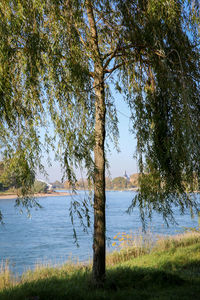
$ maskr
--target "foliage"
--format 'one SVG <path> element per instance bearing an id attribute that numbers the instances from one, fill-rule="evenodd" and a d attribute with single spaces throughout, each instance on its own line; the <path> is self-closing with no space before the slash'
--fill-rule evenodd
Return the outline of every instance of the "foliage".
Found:
<path id="1" fill-rule="evenodd" d="M 2 183 L 0 181 L 0 191 L 4 191 L 4 187 Z"/>
<path id="2" fill-rule="evenodd" d="M 0 162 L 0 176 L 3 174 L 4 170 L 4 166 L 3 162 Z"/>
<path id="3" fill-rule="evenodd" d="M 25 153 L 21 151 L 17 151 L 10 159 L 4 160 L 4 171 L 1 177 L 2 182 L 4 187 L 9 188 L 13 188 L 16 194 L 17 194 L 17 198 L 15 202 L 15 206 L 21 206 L 21 208 L 26 208 L 28 215 L 30 215 L 30 209 L 34 207 L 41 207 L 38 203 L 33 196 L 32 186 L 33 186 L 35 180 L 35 176 L 34 169 L 30 167 L 25 157 Z M 0 212 L 0 222 L 2 219 L 2 215 Z"/>
<path id="4" fill-rule="evenodd" d="M 35 176 L 34 172 L 31 170 L 26 161 L 23 155 L 23 153 L 19 152 L 17 154 L 8 161 L 4 161 L 5 170 L 2 176 L 1 177 L 3 182 L 6 186 L 13 187 L 17 189 L 21 188 L 23 195 L 23 189 L 30 188 L 34 182 Z"/>
<path id="5" fill-rule="evenodd" d="M 142 189 L 136 200 L 140 202 L 149 198 L 156 202 L 162 198 L 167 199 L 171 194 L 177 197 L 184 192 L 182 183 L 183 175 L 188 182 L 192 181 L 194 172 L 199 175 L 199 95 L 199 48 L 194 44 L 198 42 L 198 3 L 193 1 L 164 1 L 151 0 L 147 1 L 119 1 L 115 2 L 93 1 L 94 18 L 99 20 L 97 25 L 99 47 L 104 64 L 105 74 L 109 75 L 105 82 L 108 90 L 109 79 L 114 80 L 116 89 L 124 92 L 133 115 L 133 126 L 138 142 L 137 149 L 140 171 L 148 172 L 155 181 L 154 189 L 146 188 L 147 179 L 140 182 Z M 83 161 L 89 177 L 93 174 L 93 161 L 92 154 L 94 143 L 94 94 L 92 88 L 91 74 L 94 70 L 91 61 L 93 57 L 87 26 L 84 2 L 80 1 L 46 1 L 35 1 L 1 2 L 1 31 L 2 41 L 0 54 L 1 62 L 1 146 L 7 151 L 15 150 L 12 155 L 23 149 L 25 158 L 34 170 L 38 164 L 40 153 L 38 126 L 44 125 L 41 116 L 45 109 L 49 109 L 59 140 L 59 155 L 70 181 L 76 180 L 71 166 L 79 167 Z M 108 134 L 113 134 L 113 139 L 116 140 L 116 111 L 109 89 L 106 93 L 107 116 Z M 112 71 L 118 71 L 118 77 L 112 75 Z M 185 201 L 181 197 L 180 204 L 184 205 Z M 104 15 L 101 14 L 104 7 Z"/>
<path id="6" fill-rule="evenodd" d="M 113 184 L 116 188 L 123 189 L 127 187 L 127 180 L 123 177 L 117 177 L 113 179 Z"/>
<path id="7" fill-rule="evenodd" d="M 132 100 L 128 94 L 128 102 L 133 110 L 134 127 L 138 141 L 137 149 L 140 171 L 142 175 L 140 179 L 140 191 L 133 202 L 133 206 L 139 203 L 142 218 L 150 216 L 152 209 L 162 213 L 164 218 L 173 214 L 171 204 L 174 200 L 182 208 L 186 205 L 192 206 L 192 202 L 185 193 L 184 180 L 191 184 L 191 192 L 194 178 L 194 174 L 199 174 L 200 167 L 199 162 L 199 121 L 200 104 L 199 95 L 200 77 L 198 65 L 199 61 L 199 48 L 192 47 L 189 33 L 183 27 L 187 19 L 180 2 L 174 1 L 166 2 L 165 6 L 160 1 L 147 1 L 147 6 L 143 8 L 147 14 L 139 14 L 133 6 L 129 5 L 129 13 L 124 6 L 124 20 L 127 30 L 126 34 L 141 44 L 151 44 L 150 48 L 142 53 L 138 68 L 138 73 L 135 74 L 135 84 L 128 83 L 129 88 L 133 90 Z M 136 40 L 135 35 L 139 32 L 128 32 L 130 22 L 132 22 L 132 28 L 137 28 L 140 33 Z M 159 45 L 159 53 L 153 53 L 155 45 Z M 143 24 L 139 29 L 139 24 Z M 188 60 L 188 56 L 193 58 Z"/>
<path id="8" fill-rule="evenodd" d="M 138 187 L 138 178 L 139 174 L 134 174 L 134 179 L 129 181 L 123 177 L 118 177 L 111 179 L 113 178 L 106 177 L 105 180 L 105 185 L 107 190 L 121 190 L 135 188 L 137 185 Z M 76 189 L 86 190 L 90 190 L 91 187 L 90 184 L 87 179 L 79 179 L 81 180 L 77 180 L 75 186 Z M 64 188 L 67 189 L 73 189 L 73 187 L 69 181 L 65 181 L 64 184 Z"/>
<path id="9" fill-rule="evenodd" d="M 113 180 L 111 178 L 107 177 L 105 179 L 105 183 L 106 189 L 111 190 L 113 189 Z"/>
<path id="10" fill-rule="evenodd" d="M 48 189 L 48 185 L 44 182 L 42 182 L 37 180 L 34 182 L 33 189 L 33 193 L 46 193 Z"/>
<path id="11" fill-rule="evenodd" d="M 0 191 L 4 191 L 5 188 L 2 182 L 1 176 L 2 176 L 4 171 L 4 167 L 3 162 L 0 162 Z"/>

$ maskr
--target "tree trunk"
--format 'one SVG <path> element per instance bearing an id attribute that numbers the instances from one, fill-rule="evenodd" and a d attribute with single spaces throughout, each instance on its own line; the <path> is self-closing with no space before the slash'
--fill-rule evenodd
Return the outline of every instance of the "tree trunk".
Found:
<path id="1" fill-rule="evenodd" d="M 94 225 L 93 248 L 93 277 L 94 285 L 98 286 L 102 285 L 105 279 L 105 261 L 106 257 L 105 236 L 106 223 L 105 220 L 105 203 L 106 199 L 105 194 L 105 155 L 104 151 L 105 131 L 105 116 L 106 112 L 105 99 L 104 73 L 103 66 L 103 61 L 102 61 L 98 43 L 98 34 L 94 17 L 92 1 L 90 0 L 85 1 L 86 6 L 90 32 L 89 38 L 89 42 L 91 46 L 91 58 L 94 63 L 94 73 L 93 77 L 94 81 L 95 101 L 95 135 L 94 158 L 95 163 L 94 178 Z"/>
<path id="2" fill-rule="evenodd" d="M 105 96 L 103 76 L 103 72 L 100 73 L 94 81 L 94 86 L 96 99 L 95 106 L 95 136 L 94 157 L 95 161 L 94 184 L 94 226 L 93 249 L 93 276 L 94 284 L 98 286 L 102 285 L 104 281 L 105 277 L 105 261 L 106 257 L 105 236 L 106 223 L 105 216 L 105 203 L 106 199 L 105 194 L 105 156 L 104 152 L 105 130 L 105 115 L 106 111 L 105 104 Z M 99 72 L 96 70 L 96 74 Z"/>

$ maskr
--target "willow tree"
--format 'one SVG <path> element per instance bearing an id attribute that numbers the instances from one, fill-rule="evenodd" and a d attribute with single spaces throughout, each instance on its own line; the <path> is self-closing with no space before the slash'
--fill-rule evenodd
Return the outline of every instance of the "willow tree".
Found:
<path id="1" fill-rule="evenodd" d="M 199 179 L 200 167 L 199 153 L 200 145 L 200 98 L 199 35 L 198 31 L 199 17 L 198 1 L 152 0 L 122 1 L 60 0 L 4 0 L 0 3 L 2 44 L 0 49 L 1 65 L 0 73 L 1 93 L 1 101 L 3 105 L 2 130 L 6 129 L 9 136 L 27 134 L 26 146 L 21 138 L 18 147 L 14 146 L 13 154 L 24 152 L 24 158 L 31 170 L 33 158 L 39 155 L 40 142 L 37 133 L 37 126 L 44 124 L 44 111 L 51 117 L 51 123 L 54 128 L 58 143 L 58 152 L 69 180 L 73 184 L 76 180 L 74 169 L 81 166 L 87 170 L 88 179 L 94 183 L 94 200 L 93 276 L 95 284 L 101 284 L 105 277 L 105 234 L 106 230 L 105 213 L 105 176 L 106 151 L 105 137 L 109 137 L 116 143 L 118 135 L 116 106 L 118 101 L 112 97 L 112 89 L 122 93 L 130 108 L 133 125 L 133 131 L 137 139 L 137 154 L 140 173 L 140 189 L 130 209 L 138 202 L 143 222 L 146 215 L 151 217 L 152 209 L 161 213 L 166 220 L 173 219 L 172 204 L 178 205 L 183 212 L 185 207 L 194 207 L 195 203 L 186 192 L 186 181 L 188 193 L 193 191 L 194 177 Z M 13 121 L 5 116 L 16 115 L 17 110 L 16 123 L 21 130 L 13 129 Z M 10 143 L 1 139 L 4 149 L 11 148 Z M 27 128 L 32 129 L 31 134 L 27 133 Z M 33 143 L 35 152 L 30 151 Z"/>

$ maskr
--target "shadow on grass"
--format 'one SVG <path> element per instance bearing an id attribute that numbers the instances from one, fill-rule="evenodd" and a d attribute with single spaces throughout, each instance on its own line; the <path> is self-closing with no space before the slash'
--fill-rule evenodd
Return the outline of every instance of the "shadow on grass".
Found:
<path id="1" fill-rule="evenodd" d="M 109 271 L 107 277 L 107 281 L 105 286 L 109 287 L 110 281 L 113 287 L 115 282 L 115 288 L 118 289 L 122 289 L 128 287 L 134 288 L 138 289 L 151 287 L 152 288 L 153 286 L 160 287 L 166 287 L 170 286 L 175 285 L 179 286 L 184 284 L 186 282 L 178 276 L 167 272 L 153 269 L 148 269 L 136 268 L 135 266 L 134 270 L 130 268 L 118 268 L 112 271 Z"/>
<path id="2" fill-rule="evenodd" d="M 191 299 L 191 297 L 199 296 L 200 289 L 182 279 L 177 275 L 168 272 L 145 268 L 138 268 L 118 267 L 107 271 L 107 279 L 104 288 L 98 289 L 94 289 L 91 284 L 91 274 L 89 271 L 85 270 L 76 271 L 75 274 L 69 275 L 66 273 L 59 277 L 54 276 L 44 279 L 40 279 L 19 285 L 0 292 L 0 300 L 59 300 L 70 299 L 74 300 L 78 299 L 82 300 L 109 299 L 143 299 Z"/>

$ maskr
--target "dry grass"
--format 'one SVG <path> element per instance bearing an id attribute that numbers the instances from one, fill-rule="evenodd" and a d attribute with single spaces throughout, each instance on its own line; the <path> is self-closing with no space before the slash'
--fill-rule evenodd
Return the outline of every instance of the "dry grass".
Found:
<path id="1" fill-rule="evenodd" d="M 152 250 L 153 251 L 163 251 L 173 248 L 183 247 L 195 244 L 200 242 L 200 232 L 196 231 L 188 231 L 183 234 L 179 234 L 174 236 L 160 237 L 155 244 Z"/>
<path id="2" fill-rule="evenodd" d="M 115 264 L 127 261 L 133 258 L 139 257 L 146 254 L 150 254 L 152 252 L 156 252 L 165 251 L 169 249 L 174 248 L 183 247 L 195 244 L 200 242 L 200 231 L 188 231 L 184 233 L 173 236 L 167 236 L 155 235 L 149 230 L 144 234 L 140 231 L 133 233 L 126 234 L 125 232 L 119 233 L 114 237 L 115 241 L 112 245 L 115 249 L 113 252 L 108 254 L 106 261 L 108 265 L 115 265 Z"/>
<path id="3" fill-rule="evenodd" d="M 111 253 L 107 255 L 107 260 L 106 260 L 108 265 L 114 265 L 118 263 L 124 262 L 132 258 L 134 258 L 150 253 L 155 245 L 157 240 L 161 238 L 161 236 L 153 234 L 149 229 L 145 234 L 140 230 L 134 233 L 132 232 L 128 233 L 128 234 L 124 232 L 120 233 L 118 233 L 114 236 L 114 240 L 115 240 L 112 244 L 115 250 Z"/>
<path id="4" fill-rule="evenodd" d="M 16 284 L 16 281 L 14 276 L 10 271 L 9 266 L 9 262 L 7 259 L 5 262 L 1 262 L 0 271 L 0 290 L 1 290 L 8 287 L 12 286 Z"/>
<path id="5" fill-rule="evenodd" d="M 74 260 L 73 261 L 69 261 L 66 263 L 62 265 L 52 264 L 51 262 L 47 263 L 41 263 L 36 264 L 34 270 L 29 269 L 26 271 L 20 276 L 15 275 L 10 271 L 9 267 L 9 263 L 8 259 L 5 263 L 1 262 L 0 273 L 0 291 L 7 288 L 11 288 L 15 286 L 19 286 L 25 283 L 28 283 L 36 281 L 39 279 L 42 280 L 49 279 L 53 277 L 60 278 L 68 276 L 77 272 L 79 272 L 82 270 L 87 271 L 91 270 L 91 265 L 87 264 L 87 265 Z"/>

